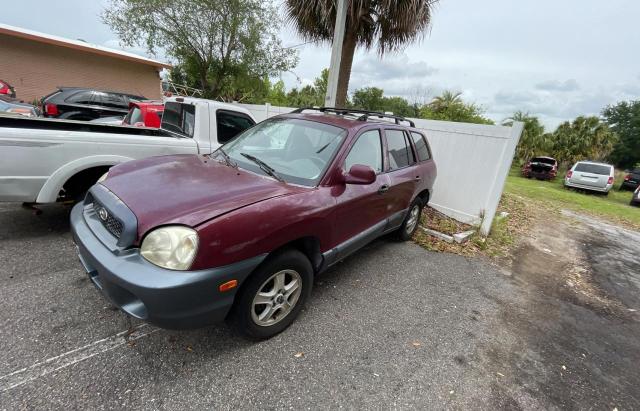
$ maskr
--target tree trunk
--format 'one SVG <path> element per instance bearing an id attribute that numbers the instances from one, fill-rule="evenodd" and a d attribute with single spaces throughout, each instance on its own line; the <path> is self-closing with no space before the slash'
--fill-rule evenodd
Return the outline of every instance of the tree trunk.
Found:
<path id="1" fill-rule="evenodd" d="M 336 107 L 345 107 L 349 83 L 356 43 L 356 34 L 350 31 L 347 26 L 343 42 L 340 67 L 339 68 L 336 102 Z"/>

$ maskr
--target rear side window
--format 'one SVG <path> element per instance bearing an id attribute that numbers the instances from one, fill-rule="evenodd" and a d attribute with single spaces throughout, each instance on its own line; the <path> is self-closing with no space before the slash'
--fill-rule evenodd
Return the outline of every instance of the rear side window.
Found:
<path id="1" fill-rule="evenodd" d="M 180 134 L 189 137 L 193 137 L 195 125 L 195 105 L 172 102 L 166 102 L 162 118 L 162 128 L 168 131 Z"/>
<path id="2" fill-rule="evenodd" d="M 605 175 L 610 175 L 611 167 L 604 165 L 595 164 L 587 163 L 578 163 L 575 167 L 574 171 L 581 172 L 585 172 L 594 174 Z"/>
<path id="3" fill-rule="evenodd" d="M 99 100 L 103 106 L 111 108 L 122 109 L 128 108 L 128 104 L 124 96 L 119 94 L 98 92 L 100 93 L 96 93 L 96 97 L 99 97 Z"/>
<path id="4" fill-rule="evenodd" d="M 252 119 L 245 115 L 229 111 L 218 110 L 216 114 L 217 131 L 219 143 L 226 143 L 241 132 L 251 127 L 255 124 Z"/>
<path id="5" fill-rule="evenodd" d="M 89 91 L 82 91 L 77 93 L 76 93 L 65 99 L 65 101 L 69 103 L 80 104 L 93 104 L 93 92 Z"/>
<path id="6" fill-rule="evenodd" d="M 375 170 L 378 173 L 382 171 L 382 150 L 381 139 L 379 130 L 369 130 L 360 135 L 355 143 L 352 147 L 345 161 L 345 170 L 349 170 L 353 165 L 357 164 L 369 166 Z"/>
<path id="7" fill-rule="evenodd" d="M 385 133 L 387 141 L 390 165 L 390 170 L 398 169 L 409 166 L 415 162 L 411 146 L 405 133 L 401 130 L 386 130 Z"/>
<path id="8" fill-rule="evenodd" d="M 415 132 L 411 132 L 411 134 L 419 161 L 423 161 L 428 160 L 431 158 L 430 152 L 424 136 L 420 134 Z"/>

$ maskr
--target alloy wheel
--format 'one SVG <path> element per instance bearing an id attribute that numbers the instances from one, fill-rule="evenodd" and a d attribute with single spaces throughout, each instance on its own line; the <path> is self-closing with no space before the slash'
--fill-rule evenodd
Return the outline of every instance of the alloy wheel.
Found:
<path id="1" fill-rule="evenodd" d="M 417 225 L 419 220 L 420 208 L 418 205 L 414 205 L 411 210 L 405 226 L 406 233 L 409 235 L 413 234 L 414 231 Z"/>
<path id="2" fill-rule="evenodd" d="M 260 326 L 271 326 L 278 323 L 288 315 L 296 305 L 301 294 L 302 286 L 302 280 L 300 274 L 294 270 L 287 269 L 278 272 L 269 277 L 260 287 L 253 299 L 251 313 L 254 323 Z"/>

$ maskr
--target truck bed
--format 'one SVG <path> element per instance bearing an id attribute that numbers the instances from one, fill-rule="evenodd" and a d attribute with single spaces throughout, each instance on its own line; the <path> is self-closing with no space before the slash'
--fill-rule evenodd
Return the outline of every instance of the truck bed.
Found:
<path id="1" fill-rule="evenodd" d="M 160 129 L 102 124 L 83 121 L 40 118 L 31 118 L 0 115 L 0 128 L 42 129 L 51 130 L 71 131 L 92 132 L 120 134 L 160 136 L 167 135 L 166 131 Z"/>

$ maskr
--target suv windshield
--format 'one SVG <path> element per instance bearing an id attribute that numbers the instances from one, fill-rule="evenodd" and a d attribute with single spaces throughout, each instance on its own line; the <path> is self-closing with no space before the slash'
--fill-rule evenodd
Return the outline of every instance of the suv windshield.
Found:
<path id="1" fill-rule="evenodd" d="M 338 127 L 316 122 L 298 119 L 276 118 L 267 120 L 247 130 L 221 148 L 241 167 L 262 174 L 269 174 L 249 157 L 254 157 L 272 169 L 278 177 L 287 182 L 309 186 L 315 186 L 319 181 L 338 148 L 347 134 L 346 130 Z"/>
<path id="2" fill-rule="evenodd" d="M 605 175 L 609 175 L 611 170 L 610 166 L 596 164 L 588 163 L 578 163 L 575 167 L 574 171 L 581 172 L 585 172 L 594 174 Z"/>

